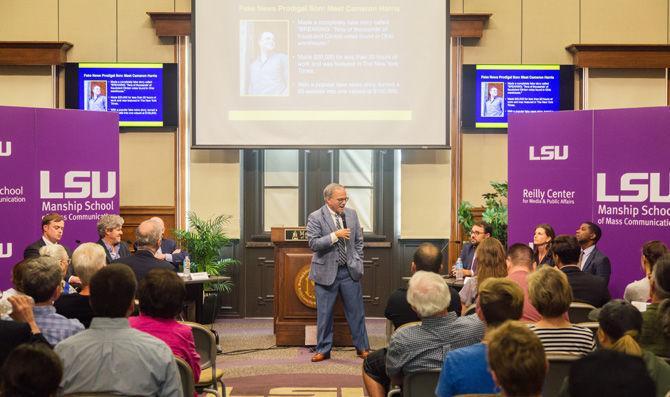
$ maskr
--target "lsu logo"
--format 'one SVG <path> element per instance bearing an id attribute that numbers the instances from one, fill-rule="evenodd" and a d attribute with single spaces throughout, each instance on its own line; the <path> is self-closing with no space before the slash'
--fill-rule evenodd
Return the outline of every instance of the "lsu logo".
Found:
<path id="1" fill-rule="evenodd" d="M 11 243 L 0 243 L 0 258 L 10 258 L 12 255 L 12 248 L 13 244 Z"/>
<path id="2" fill-rule="evenodd" d="M 597 201 L 602 202 L 628 202 L 635 203 L 644 202 L 648 200 L 652 203 L 670 203 L 670 176 L 666 179 L 663 191 L 668 192 L 668 196 L 661 193 L 661 173 L 626 173 L 621 176 L 619 183 L 617 194 L 607 194 L 607 173 L 597 173 Z M 624 195 L 620 193 L 635 193 Z"/>
<path id="3" fill-rule="evenodd" d="M 534 145 L 529 147 L 529 160 L 564 160 L 568 159 L 568 150 L 569 150 L 567 145 L 561 146 L 541 146 L 539 156 L 536 153 Z"/>
<path id="4" fill-rule="evenodd" d="M 69 171 L 64 174 L 64 186 L 65 192 L 52 191 L 50 181 L 50 171 L 40 170 L 40 199 L 78 199 L 87 198 L 102 199 L 111 198 L 116 195 L 116 171 L 107 171 L 107 186 L 105 191 L 101 190 L 101 171 Z"/>
<path id="5" fill-rule="evenodd" d="M 10 157 L 12 153 L 12 143 L 9 141 L 0 141 L 0 157 Z"/>

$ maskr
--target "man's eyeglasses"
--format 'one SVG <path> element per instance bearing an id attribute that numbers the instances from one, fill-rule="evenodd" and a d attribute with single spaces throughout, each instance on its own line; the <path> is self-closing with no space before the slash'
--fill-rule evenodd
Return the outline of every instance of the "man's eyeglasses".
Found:
<path id="1" fill-rule="evenodd" d="M 341 198 L 337 199 L 337 202 L 340 203 L 344 203 L 348 202 L 350 198 L 348 197 L 344 197 L 346 198 Z"/>
<path id="2" fill-rule="evenodd" d="M 482 232 L 473 230 L 469 233 L 472 235 L 478 236 L 486 233 Z"/>

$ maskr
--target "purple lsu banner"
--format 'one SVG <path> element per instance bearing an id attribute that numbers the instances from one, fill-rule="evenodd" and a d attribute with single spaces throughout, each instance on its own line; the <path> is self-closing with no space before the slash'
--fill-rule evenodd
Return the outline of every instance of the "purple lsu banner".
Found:
<path id="1" fill-rule="evenodd" d="M 508 156 L 509 168 L 509 242 L 532 242 L 535 227 L 541 223 L 550 223 L 558 234 L 573 234 L 583 221 L 592 221 L 600 226 L 603 233 L 597 247 L 609 257 L 612 265 L 612 274 L 609 286 L 613 298 L 621 298 L 626 284 L 645 277 L 641 267 L 641 247 L 647 241 L 660 240 L 670 244 L 670 109 L 666 107 L 649 108 L 564 112 L 510 116 Z"/>
<path id="2" fill-rule="evenodd" d="M 26 247 L 41 238 L 41 217 L 47 213 L 58 212 L 66 219 L 61 244 L 73 250 L 80 242 L 97 241 L 96 223 L 102 215 L 119 212 L 118 178 L 119 164 L 119 136 L 118 117 L 117 113 L 68 110 L 7 107 L 0 106 L 0 216 L 3 220 L 0 224 L 0 288 L 5 289 L 11 286 L 10 278 L 12 266 L 23 259 L 23 252 Z"/>

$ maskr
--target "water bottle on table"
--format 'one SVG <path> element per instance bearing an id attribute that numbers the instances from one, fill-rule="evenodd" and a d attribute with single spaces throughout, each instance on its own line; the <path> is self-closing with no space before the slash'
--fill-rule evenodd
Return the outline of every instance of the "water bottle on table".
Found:
<path id="1" fill-rule="evenodd" d="M 184 258 L 183 265 L 183 272 L 186 276 L 190 275 L 191 269 L 191 264 L 189 256 L 187 256 Z"/>
<path id="2" fill-rule="evenodd" d="M 463 280 L 464 275 L 463 272 L 463 264 L 461 258 L 459 257 L 456 262 L 454 267 L 456 280 Z"/>

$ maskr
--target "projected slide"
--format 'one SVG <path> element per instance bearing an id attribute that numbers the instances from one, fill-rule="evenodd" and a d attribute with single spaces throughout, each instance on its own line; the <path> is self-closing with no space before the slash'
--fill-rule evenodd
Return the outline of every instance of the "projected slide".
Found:
<path id="1" fill-rule="evenodd" d="M 196 146 L 245 147 L 291 147 L 314 146 L 343 147 L 366 146 L 446 146 L 448 119 L 448 26 L 446 1 L 426 0 L 419 4 L 410 0 L 358 1 L 317 0 L 302 2 L 201 0 L 195 4 L 194 142 Z"/>
<path id="2" fill-rule="evenodd" d="M 78 75 L 79 87 L 79 105 L 81 109 L 97 111 L 111 111 L 119 113 L 120 126 L 163 126 L 163 64 L 109 64 L 93 63 L 89 64 L 81 63 L 79 67 Z"/>
<path id="3" fill-rule="evenodd" d="M 478 89 L 476 95 L 478 109 L 475 119 L 477 128 L 507 128 L 508 113 L 529 113 L 558 111 L 560 107 L 560 65 L 476 65 L 476 85 Z"/>

